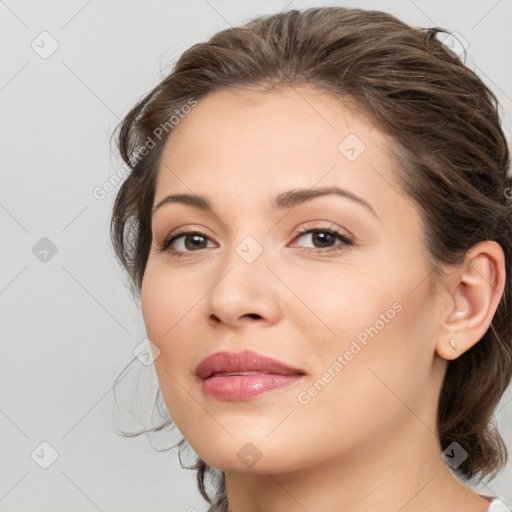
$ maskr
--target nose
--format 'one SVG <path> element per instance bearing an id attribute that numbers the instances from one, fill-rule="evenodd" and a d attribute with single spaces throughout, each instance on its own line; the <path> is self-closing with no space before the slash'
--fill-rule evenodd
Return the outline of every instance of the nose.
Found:
<path id="1" fill-rule="evenodd" d="M 253 325 L 269 326 L 279 321 L 281 314 L 280 294 L 278 288 L 279 282 L 271 271 L 267 268 L 265 254 L 261 254 L 255 261 L 248 263 L 234 251 L 231 256 L 218 265 L 223 267 L 218 273 L 219 277 L 211 289 L 207 297 L 208 318 L 212 325 L 217 327 L 221 325 L 235 329 Z"/>

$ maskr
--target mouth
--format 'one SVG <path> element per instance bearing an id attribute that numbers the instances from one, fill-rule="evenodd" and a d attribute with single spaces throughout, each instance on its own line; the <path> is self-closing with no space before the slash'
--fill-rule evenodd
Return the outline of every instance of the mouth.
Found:
<path id="1" fill-rule="evenodd" d="M 301 380 L 305 374 L 303 370 L 292 367 L 282 362 L 251 351 L 237 352 L 217 352 L 207 357 L 197 366 L 195 374 L 202 382 L 202 390 L 204 394 L 216 399 L 230 401 L 253 399 L 265 393 L 288 386 Z"/>

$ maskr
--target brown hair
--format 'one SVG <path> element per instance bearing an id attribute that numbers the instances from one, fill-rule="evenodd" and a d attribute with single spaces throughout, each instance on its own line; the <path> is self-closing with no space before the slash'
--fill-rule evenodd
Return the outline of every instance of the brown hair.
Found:
<path id="1" fill-rule="evenodd" d="M 443 274 L 443 265 L 460 265 L 470 248 L 479 241 L 493 240 L 500 244 L 505 254 L 506 276 L 505 290 L 491 324 L 482 339 L 462 355 L 449 363 L 441 391 L 437 419 L 438 435 L 443 449 L 456 440 L 470 455 L 455 471 L 465 479 L 497 473 L 507 462 L 507 451 L 499 432 L 490 423 L 494 411 L 511 378 L 512 370 L 512 219 L 509 150 L 500 123 L 497 98 L 481 79 L 439 41 L 436 35 L 448 33 L 440 28 L 413 28 L 386 13 L 337 7 L 287 11 L 252 19 L 247 24 L 218 32 L 206 42 L 196 44 L 183 53 L 167 76 L 131 110 L 119 126 L 117 142 L 122 159 L 131 167 L 131 173 L 121 187 L 115 202 L 111 226 L 112 239 L 117 256 L 129 274 L 132 292 L 139 293 L 151 242 L 151 215 L 157 170 L 165 136 L 142 158 L 133 158 L 149 138 L 154 139 L 155 129 L 165 124 L 170 115 L 193 98 L 197 100 L 212 92 L 227 88 L 271 90 L 275 86 L 308 84 L 353 104 L 394 141 L 401 186 L 417 206 L 424 225 L 424 250 L 433 265 L 432 284 Z M 217 485 L 217 498 L 210 499 L 206 490 L 206 476 L 216 471 L 199 458 L 195 466 L 200 492 L 212 505 L 211 510 L 228 511 L 223 475 Z M 157 430 L 172 423 L 169 417 Z"/>

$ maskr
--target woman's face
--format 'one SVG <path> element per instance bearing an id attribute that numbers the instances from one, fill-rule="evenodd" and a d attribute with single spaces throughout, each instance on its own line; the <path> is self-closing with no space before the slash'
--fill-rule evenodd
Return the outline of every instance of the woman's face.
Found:
<path id="1" fill-rule="evenodd" d="M 343 460 L 380 453 L 387 439 L 402 439 L 400 431 L 415 438 L 434 426 L 438 397 L 446 362 L 434 353 L 439 333 L 438 308 L 428 286 L 432 269 L 422 250 L 422 226 L 418 212 L 397 183 L 391 145 L 381 132 L 338 100 L 309 88 L 282 88 L 269 93 L 220 91 L 203 98 L 174 129 L 165 146 L 157 181 L 152 223 L 153 239 L 142 286 L 142 307 L 148 337 L 160 350 L 155 366 L 165 403 L 175 424 L 199 456 L 217 469 L 260 472 L 296 469 L 331 460 Z M 221 352 L 216 363 L 203 364 L 199 377 L 196 369 L 206 357 Z M 246 350 L 277 361 L 282 365 L 265 364 Z M 210 207 L 184 199 L 182 195 L 200 196 Z M 343 192 L 315 195 L 311 192 L 336 187 Z"/>

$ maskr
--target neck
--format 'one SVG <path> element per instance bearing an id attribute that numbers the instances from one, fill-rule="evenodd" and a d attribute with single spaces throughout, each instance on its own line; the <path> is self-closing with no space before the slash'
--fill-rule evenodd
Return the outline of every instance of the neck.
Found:
<path id="1" fill-rule="evenodd" d="M 412 421 L 418 423 L 413 436 L 407 437 L 391 432 L 387 439 L 374 439 L 371 446 L 366 445 L 354 450 L 349 454 L 334 456 L 319 465 L 285 473 L 274 474 L 267 472 L 258 474 L 226 471 L 226 489 L 231 512 L 302 512 L 306 511 L 325 512 L 365 512 L 377 510 L 381 512 L 432 512 L 442 510 L 473 512 L 486 512 L 490 502 L 460 482 L 450 471 L 441 456 L 441 450 L 438 440 L 430 429 L 415 417 Z M 411 432 L 410 424 L 404 432 Z"/>

